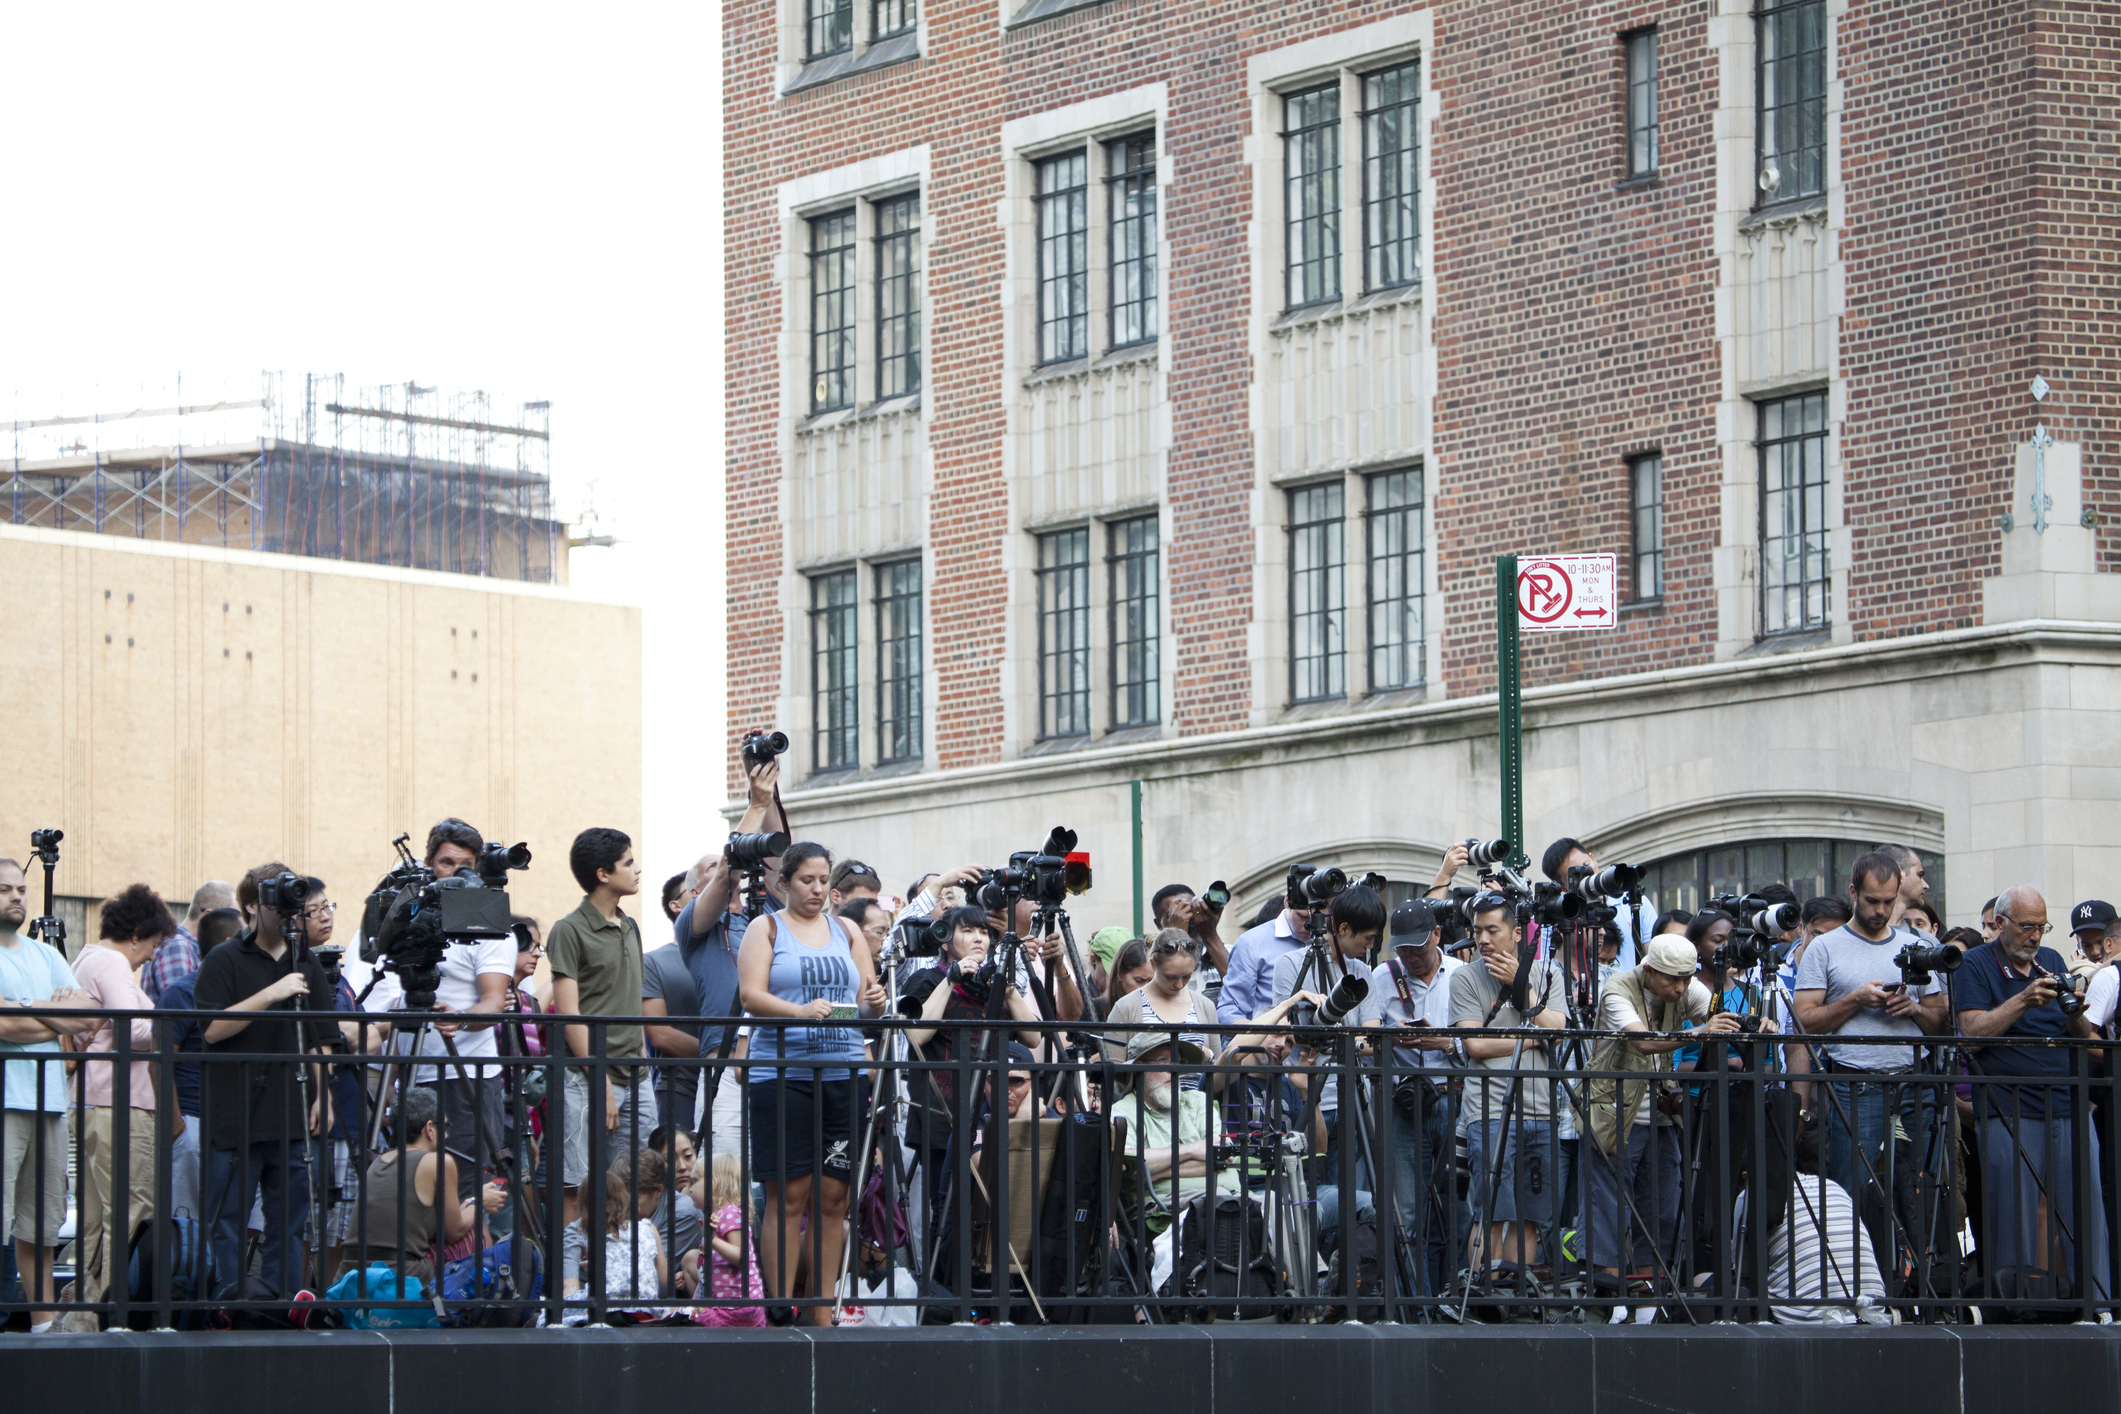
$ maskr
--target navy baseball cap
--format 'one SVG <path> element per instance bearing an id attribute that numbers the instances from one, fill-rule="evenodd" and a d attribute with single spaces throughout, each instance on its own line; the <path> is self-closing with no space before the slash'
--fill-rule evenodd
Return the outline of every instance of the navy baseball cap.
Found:
<path id="1" fill-rule="evenodd" d="M 2076 905 L 2071 912 L 2070 930 L 2073 934 L 2094 930 L 2103 931 L 2120 917 L 2112 904 L 2099 900 L 2087 900 Z"/>
<path id="2" fill-rule="evenodd" d="M 1437 905 L 1426 899 L 1404 902 L 1395 908 L 1390 917 L 1390 933 L 1395 940 L 1403 939 L 1412 944 L 1418 943 L 1436 928 Z"/>

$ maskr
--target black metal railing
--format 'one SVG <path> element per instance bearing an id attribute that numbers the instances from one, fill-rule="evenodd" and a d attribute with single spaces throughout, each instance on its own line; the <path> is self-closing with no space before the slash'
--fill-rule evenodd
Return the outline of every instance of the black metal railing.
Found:
<path id="1" fill-rule="evenodd" d="M 14 1229 L 56 1236 L 57 1269 L 12 1272 L 0 1316 L 111 1326 L 876 1322 L 1153 1323 L 1213 1320 L 1959 1322 L 2101 1320 L 2113 1307 L 2116 1090 L 2101 1042 L 1933 1039 L 1901 1073 L 1784 1069 L 1786 1038 L 1708 1039 L 1694 1071 L 1649 1071 L 1603 1032 L 1453 1029 L 1447 1036 L 1510 1045 L 1490 1062 L 1394 1049 L 1381 1032 L 1192 1025 L 1206 1047 L 1127 1052 L 1137 1032 L 1169 1045 L 1175 1028 L 1051 1023 L 748 1020 L 748 1043 L 686 1059 L 613 1054 L 613 1036 L 666 1018 L 505 1018 L 499 1056 L 474 1057 L 405 1016 L 309 1013 L 311 1055 L 182 1047 L 181 1031 L 259 1013 L 112 1012 L 111 1051 L 9 1051 L 12 1101 L 63 1075 L 63 1109 L 0 1111 Z M 775 1054 L 775 1037 L 827 1037 L 852 1027 L 863 1058 Z M 657 1072 L 694 1113 L 656 1114 Z M 586 1028 L 588 1055 L 564 1054 L 562 1027 Z M 399 1055 L 417 1034 L 441 1055 Z M 134 1043 L 133 1020 L 153 1024 L 153 1046 Z"/>

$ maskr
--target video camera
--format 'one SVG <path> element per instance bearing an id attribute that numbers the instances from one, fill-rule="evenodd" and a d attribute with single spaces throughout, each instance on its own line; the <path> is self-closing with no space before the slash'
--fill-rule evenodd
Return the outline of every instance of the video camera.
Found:
<path id="1" fill-rule="evenodd" d="M 1059 909 L 1068 895 L 1086 893 L 1092 880 L 1087 855 L 1076 854 L 1077 833 L 1056 825 L 1038 850 L 1014 852 L 1004 868 L 986 871 L 967 893 L 970 898 L 991 913 L 1006 913 L 1018 898 L 1029 899 L 1038 910 Z"/>
<path id="2" fill-rule="evenodd" d="M 527 869 L 533 856 L 525 842 L 507 846 L 488 841 L 471 870 L 444 879 L 410 853 L 407 834 L 392 841 L 401 859 L 365 901 L 361 934 L 361 957 L 390 970 L 402 982 L 405 1009 L 424 1012 L 433 1006 L 440 965 L 447 947 L 454 943 L 511 936 L 512 909 L 505 885 L 508 872 Z"/>
<path id="3" fill-rule="evenodd" d="M 1958 948 L 1942 943 L 1910 943 L 1902 947 L 1894 958 L 1894 964 L 1901 971 L 1903 983 L 1911 985 L 1925 985 L 1931 982 L 1935 973 L 1955 973 L 1964 961 L 1964 955 Z"/>

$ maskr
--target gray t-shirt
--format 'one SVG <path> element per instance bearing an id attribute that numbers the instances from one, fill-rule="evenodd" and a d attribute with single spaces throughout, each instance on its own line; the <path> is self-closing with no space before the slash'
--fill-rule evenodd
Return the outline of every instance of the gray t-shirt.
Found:
<path id="1" fill-rule="evenodd" d="M 1382 986 L 1387 979 L 1373 976 L 1370 968 L 1361 959 L 1343 958 L 1348 976 L 1360 978 L 1371 984 L 1368 995 L 1343 1024 L 1353 1026 L 1372 1026 L 1381 1018 L 1383 1002 Z M 1296 982 L 1310 955 L 1308 948 L 1286 953 L 1274 960 L 1272 971 L 1270 1005 L 1277 1005 L 1297 990 Z M 1320 1093 L 1320 1110 L 1330 1112 L 1337 1110 L 1337 1079 L 1327 1075 Z M 1327 996 L 1338 983 L 1339 975 L 1336 971 L 1324 986 L 1315 976 L 1307 979 L 1305 989 Z M 1329 1056 L 1321 1059 L 1329 1064 L 1338 1058 Z"/>
<path id="2" fill-rule="evenodd" d="M 1450 1023 L 1510 1027 L 1531 1026 L 1533 1015 L 1545 1010 L 1563 1010 L 1566 1005 L 1566 987 L 1561 969 L 1553 961 L 1534 962 L 1527 979 L 1531 1013 L 1522 1013 L 1505 1001 L 1488 1021 L 1490 1009 L 1502 993 L 1502 985 L 1489 974 L 1478 952 L 1452 976 L 1450 986 Z M 1467 1079 L 1462 1108 L 1469 1123 L 1502 1121 L 1512 1085 L 1511 1071 L 1529 1072 L 1551 1068 L 1548 1046 L 1533 1044 L 1529 1038 L 1521 1050 L 1471 1062 L 1473 1076 L 1484 1070 L 1506 1072 L 1495 1080 Z M 1529 1121 L 1550 1122 L 1554 1114 L 1553 1084 L 1526 1074 L 1512 1116 Z"/>
<path id="3" fill-rule="evenodd" d="M 1859 936 L 1846 925 L 1814 938 L 1800 961 L 1794 991 L 1823 990 L 1825 1003 L 1830 1005 L 1865 983 L 1898 984 L 1903 979 L 1893 959 L 1916 936 L 1911 929 L 1895 928 L 1886 941 L 1876 943 Z M 1869 1070 L 1902 1070 L 1916 1064 L 1916 1052 L 1913 1046 L 1835 1042 L 1822 1047 L 1839 1065 Z M 1919 1038 L 1924 1034 L 1912 1019 L 1893 1017 L 1884 1011 L 1865 1008 L 1857 1010 L 1834 1034 L 1838 1036 L 1879 1036 Z M 1908 986 L 1909 994 L 1919 998 L 1942 991 L 1943 985 L 1933 973 L 1930 983 Z"/>

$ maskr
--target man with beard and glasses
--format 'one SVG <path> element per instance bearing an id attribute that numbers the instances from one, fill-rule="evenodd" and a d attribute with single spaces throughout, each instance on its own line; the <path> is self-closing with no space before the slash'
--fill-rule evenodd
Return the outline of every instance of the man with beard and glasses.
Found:
<path id="1" fill-rule="evenodd" d="M 1172 1223 L 1187 1201 L 1209 1188 L 1213 1126 L 1209 1100 L 1203 1091 L 1180 1089 L 1172 1066 L 1205 1066 L 1207 1058 L 1200 1048 L 1171 1032 L 1144 1030 L 1132 1034 L 1125 1052 L 1128 1064 L 1146 1067 L 1132 1075 L 1132 1093 L 1112 1107 L 1113 1118 L 1126 1124 L 1124 1157 L 1139 1166 L 1140 1222 L 1155 1247 L 1153 1289 L 1160 1286 L 1173 1267 Z M 1227 1163 L 1216 1170 L 1214 1184 L 1218 1193 L 1237 1194 L 1242 1190 L 1239 1166 Z"/>
<path id="2" fill-rule="evenodd" d="M 32 1303 L 31 1332 L 50 1331 L 55 1317 L 52 1263 L 65 1213 L 67 1194 L 66 1163 L 69 1148 L 67 1080 L 58 1037 L 94 1030 L 95 1017 L 25 1016 L 26 1007 L 72 1010 L 93 1007 L 59 950 L 21 935 L 26 918 L 27 882 L 19 862 L 0 858 L 0 1057 L 4 1057 L 4 1153 L 0 1153 L 0 1213 L 7 1220 L 24 1296 Z"/>
<path id="3" fill-rule="evenodd" d="M 2077 1062 L 2073 1049 L 2057 1046 L 1975 1046 L 1970 1051 L 1979 1073 L 2060 1082 L 1976 1086 L 1987 1230 L 1980 1236 L 1984 1264 L 2000 1295 L 2030 1295 L 2023 1278 L 2034 1272 L 2067 1274 L 2070 1294 L 2082 1295 L 2087 1278 L 2098 1305 L 2112 1300 L 2106 1223 L 2096 1179 L 2081 1206 L 2077 1201 L 2078 1160 L 2071 1090 L 2066 1083 Z M 2045 899 L 2029 885 L 2016 885 L 1997 896 L 1997 938 L 1969 951 L 1955 981 L 1958 1026 L 1965 1037 L 2096 1038 L 2099 1032 L 2084 1008 L 2066 1010 L 2059 999 L 2070 989 L 2066 963 L 2041 941 L 2051 929 Z M 2103 1173 L 2096 1134 L 2085 1128 L 2089 1175 Z M 2080 1270 L 2079 1251 L 2090 1253 L 2090 1273 Z"/>

